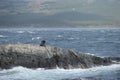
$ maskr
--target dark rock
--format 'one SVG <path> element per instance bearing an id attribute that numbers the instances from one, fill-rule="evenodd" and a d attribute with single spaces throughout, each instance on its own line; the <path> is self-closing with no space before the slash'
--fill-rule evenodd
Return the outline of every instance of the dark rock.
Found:
<path id="1" fill-rule="evenodd" d="M 120 57 L 108 57 L 108 59 L 119 63 L 120 61 Z"/>
<path id="2" fill-rule="evenodd" d="M 79 53 L 69 49 L 64 49 L 56 47 L 46 46 L 48 47 L 40 46 L 33 45 L 27 44 L 10 44 L 6 45 L 0 45 L 0 67 L 3 68 L 10 68 L 16 66 L 21 66 L 31 68 L 48 68 L 46 69 L 56 68 L 56 66 L 60 67 L 61 68 L 67 69 L 72 68 L 90 68 L 95 66 L 104 65 L 108 65 L 112 63 L 112 62 L 111 58 L 102 58 L 86 54 Z"/>

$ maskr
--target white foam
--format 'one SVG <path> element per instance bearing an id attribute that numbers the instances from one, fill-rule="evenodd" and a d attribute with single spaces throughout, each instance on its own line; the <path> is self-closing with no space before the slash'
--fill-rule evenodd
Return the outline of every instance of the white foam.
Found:
<path id="1" fill-rule="evenodd" d="M 42 37 L 36 37 L 36 39 L 40 39 Z"/>
<path id="2" fill-rule="evenodd" d="M 17 31 L 17 33 L 24 33 L 26 31 Z"/>
<path id="3" fill-rule="evenodd" d="M 8 36 L 0 35 L 0 39 L 1 38 L 7 37 Z"/>
<path id="4" fill-rule="evenodd" d="M 41 68 L 35 69 L 30 69 L 22 67 L 16 67 L 12 69 L 6 70 L 4 70 L 0 71 L 0 80 L 7 80 L 14 79 L 12 80 L 16 79 L 14 80 L 18 79 L 25 80 L 23 79 L 28 80 L 49 80 L 47 79 L 51 80 L 55 80 L 68 79 L 66 78 L 72 79 L 80 77 L 80 78 L 89 77 L 100 76 L 104 76 L 109 75 L 107 76 L 115 75 L 115 71 L 120 70 L 120 64 L 116 64 L 108 66 L 93 67 L 95 68 L 85 69 L 66 69 L 68 70 L 58 68 L 56 69 L 48 69 L 46 70 Z M 7 73 L 12 73 L 10 74 Z M 3 74 L 5 75 L 2 75 Z"/>
<path id="5" fill-rule="evenodd" d="M 96 54 L 87 53 L 86 54 L 94 56 Z"/>
<path id="6" fill-rule="evenodd" d="M 32 40 L 37 40 L 41 39 L 41 37 L 33 37 Z"/>
<path id="7" fill-rule="evenodd" d="M 35 38 L 32 38 L 33 41 Z"/>
<path id="8" fill-rule="evenodd" d="M 60 38 L 64 36 L 61 35 L 56 36 Z"/>
<path id="9" fill-rule="evenodd" d="M 27 32 L 32 34 L 36 32 L 31 31 L 27 31 Z"/>
<path id="10" fill-rule="evenodd" d="M 74 40 L 76 38 L 71 37 L 69 38 L 67 39 L 69 40 Z"/>

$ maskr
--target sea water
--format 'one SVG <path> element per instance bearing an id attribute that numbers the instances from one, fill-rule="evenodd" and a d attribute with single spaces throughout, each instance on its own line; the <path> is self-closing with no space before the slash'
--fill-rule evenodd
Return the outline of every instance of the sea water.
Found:
<path id="1" fill-rule="evenodd" d="M 46 45 L 48 45 L 60 47 L 68 49 L 72 49 L 76 50 L 80 52 L 94 55 L 102 57 L 109 56 L 119 56 L 120 58 L 120 29 L 109 29 L 107 28 L 103 29 L 93 28 L 89 29 L 79 28 L 42 28 L 38 29 L 32 28 L 34 29 L 0 29 L 0 44 L 32 44 L 39 45 L 41 40 L 46 40 Z M 101 66 L 88 69 L 74 69 L 66 70 L 57 68 L 55 69 L 49 69 L 47 70 L 39 68 L 37 69 L 29 69 L 21 66 L 17 67 L 7 70 L 1 70 L 0 73 L 0 80 L 87 80 L 120 80 L 120 64 L 112 64 L 114 65 L 106 66 Z"/>

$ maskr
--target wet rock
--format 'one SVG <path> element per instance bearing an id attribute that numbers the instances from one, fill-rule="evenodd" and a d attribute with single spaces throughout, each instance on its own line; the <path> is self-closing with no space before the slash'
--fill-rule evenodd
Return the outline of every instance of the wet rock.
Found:
<path id="1" fill-rule="evenodd" d="M 21 66 L 31 68 L 48 68 L 46 69 L 56 68 L 56 66 L 60 67 L 61 68 L 67 69 L 72 68 L 90 68 L 95 66 L 104 65 L 108 65 L 112 63 L 111 59 L 109 58 L 102 58 L 86 54 L 80 53 L 77 52 L 70 49 L 64 49 L 56 47 L 49 46 L 43 47 L 45 46 L 40 46 L 29 44 L 7 44 L 5 45 L 0 45 L 0 67 L 3 68 L 10 68 L 16 66 Z"/>

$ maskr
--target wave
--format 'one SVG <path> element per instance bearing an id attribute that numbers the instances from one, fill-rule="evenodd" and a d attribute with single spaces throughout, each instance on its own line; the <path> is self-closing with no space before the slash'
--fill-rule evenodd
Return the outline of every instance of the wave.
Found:
<path id="1" fill-rule="evenodd" d="M 68 70 L 64 69 L 57 68 L 55 69 L 45 69 L 41 68 L 35 69 L 29 69 L 24 67 L 18 66 L 20 67 L 15 67 L 11 69 L 5 70 L 5 69 L 0 71 L 0 80 L 18 80 L 16 79 L 23 80 L 71 80 L 76 78 L 80 78 L 83 79 L 81 78 L 96 77 L 101 77 L 101 76 L 106 79 L 103 80 L 110 80 L 108 79 L 112 80 L 113 77 L 113 80 L 118 80 L 116 79 L 115 79 L 117 75 L 117 71 L 120 71 L 120 64 L 112 64 L 114 65 L 107 66 L 103 66 L 97 67 L 86 69 L 66 69 Z M 118 76 L 120 76 L 119 74 Z"/>
<path id="2" fill-rule="evenodd" d="M 58 38 L 64 37 L 61 35 L 57 35 Z"/>
<path id="3" fill-rule="evenodd" d="M 0 35 L 0 38 L 4 38 L 8 36 Z"/>
<path id="4" fill-rule="evenodd" d="M 89 53 L 84 53 L 90 55 L 95 56 L 95 54 Z"/>
<path id="5" fill-rule="evenodd" d="M 30 31 L 26 31 L 31 34 L 32 34 L 36 32 Z"/>
<path id="6" fill-rule="evenodd" d="M 24 33 L 26 31 L 17 31 L 17 33 Z"/>
<path id="7" fill-rule="evenodd" d="M 20 30 L 22 31 L 17 31 L 17 33 L 23 33 L 28 32 L 26 33 L 32 34 L 36 32 L 30 31 L 26 31 Z"/>
<path id="8" fill-rule="evenodd" d="M 41 39 L 41 37 L 33 37 L 32 40 L 37 40 Z"/>

